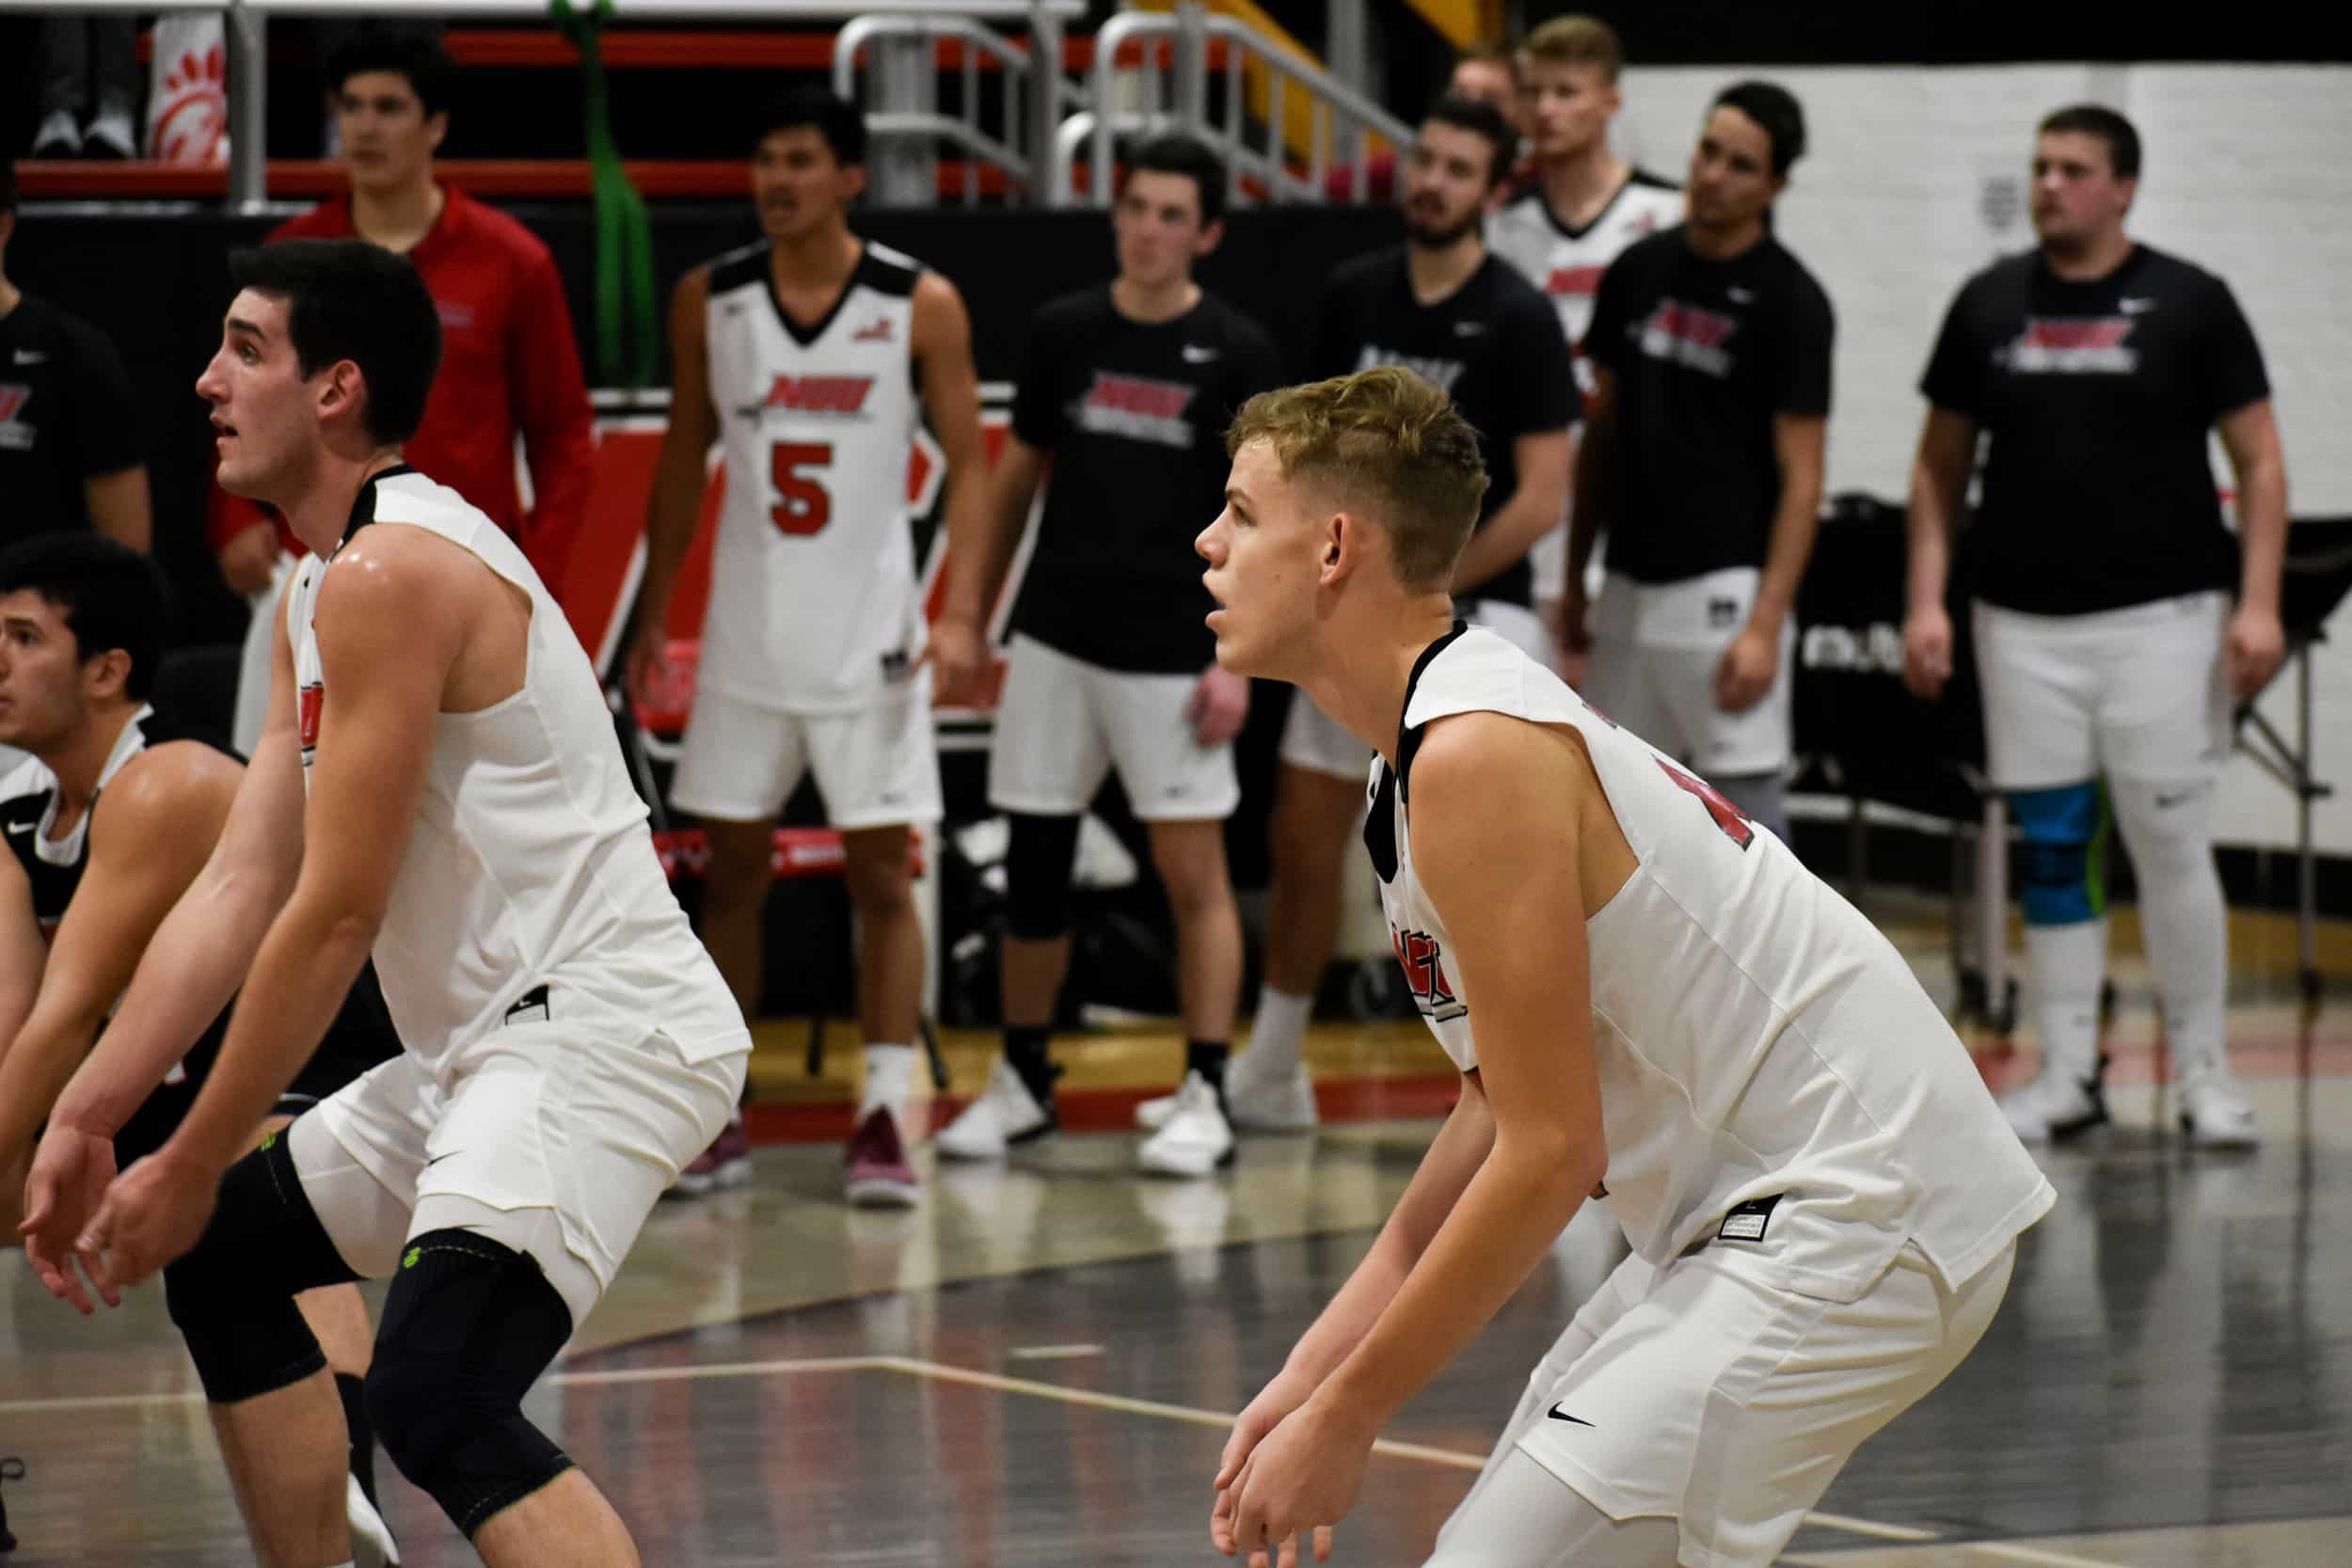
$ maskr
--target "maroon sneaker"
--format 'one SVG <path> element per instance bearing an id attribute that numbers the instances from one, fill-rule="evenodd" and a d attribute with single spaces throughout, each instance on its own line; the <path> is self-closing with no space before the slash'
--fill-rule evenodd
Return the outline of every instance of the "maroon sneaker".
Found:
<path id="1" fill-rule="evenodd" d="M 752 1174 L 751 1150 L 742 1113 L 738 1109 L 711 1145 L 684 1169 L 666 1196 L 691 1196 L 747 1181 Z"/>
<path id="2" fill-rule="evenodd" d="M 920 1180 L 907 1159 L 895 1114 L 887 1104 L 876 1106 L 862 1118 L 849 1139 L 845 1153 L 846 1195 L 852 1206 L 878 1208 L 903 1208 L 914 1206 L 920 1195 Z"/>

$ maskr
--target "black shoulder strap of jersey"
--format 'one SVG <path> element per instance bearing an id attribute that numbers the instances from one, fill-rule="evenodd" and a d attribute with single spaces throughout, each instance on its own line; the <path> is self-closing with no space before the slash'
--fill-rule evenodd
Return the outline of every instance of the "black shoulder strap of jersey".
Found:
<path id="1" fill-rule="evenodd" d="M 1418 657 L 1409 674 L 1404 704 L 1401 710 L 1396 757 L 1397 792 L 1401 803 L 1409 804 L 1409 772 L 1422 738 L 1423 726 L 1406 727 L 1403 715 L 1409 713 L 1413 695 L 1422 675 L 1435 658 L 1470 628 L 1465 621 L 1456 618 L 1450 632 L 1432 642 Z"/>
<path id="2" fill-rule="evenodd" d="M 1402 714 L 1409 711 L 1412 695 L 1422 676 L 1436 657 L 1469 629 L 1466 622 L 1456 619 L 1450 632 L 1431 643 L 1418 657 L 1410 673 L 1402 708 L 1395 767 L 1382 767 L 1369 805 L 1363 832 L 1364 841 L 1377 875 L 1384 883 L 1393 881 L 1397 872 L 1395 816 L 1406 793 L 1404 783 L 1422 737 L 1422 727 L 1406 728 Z"/>
<path id="3" fill-rule="evenodd" d="M 355 500 L 341 543 L 347 544 L 358 531 L 373 521 L 376 502 L 376 486 L 382 480 L 418 472 L 414 467 L 405 463 L 400 463 L 371 476 L 362 485 Z"/>

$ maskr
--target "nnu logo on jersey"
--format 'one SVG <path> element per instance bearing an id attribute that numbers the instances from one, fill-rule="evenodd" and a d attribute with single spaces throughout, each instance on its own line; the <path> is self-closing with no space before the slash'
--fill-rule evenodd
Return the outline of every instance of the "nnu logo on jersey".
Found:
<path id="1" fill-rule="evenodd" d="M 1089 433 L 1120 436 L 1186 450 L 1194 446 L 1195 429 L 1184 416 L 1198 388 L 1186 384 L 1097 371 L 1090 388 L 1074 408 L 1073 422 Z"/>
<path id="2" fill-rule="evenodd" d="M 807 414 L 856 417 L 862 414 L 876 379 L 870 376 L 778 374 L 760 407 Z"/>
<path id="3" fill-rule="evenodd" d="M 1458 1000 L 1443 969 L 1440 943 L 1428 933 L 1400 930 L 1391 927 L 1392 947 L 1418 1009 L 1433 1022 L 1442 1022 L 1467 1016 L 1467 1007 Z"/>
<path id="4" fill-rule="evenodd" d="M 2013 373 L 2033 374 L 2131 373 L 2137 368 L 2138 353 L 2125 346 L 2137 325 L 2129 316 L 2074 318 L 2029 318 L 2018 338 L 1995 351 L 1994 360 Z"/>
<path id="5" fill-rule="evenodd" d="M 1631 336 L 1640 352 L 1648 357 L 1682 365 L 1719 378 L 1729 377 L 1733 361 L 1724 345 L 1739 330 L 1740 322 L 1721 313 L 1668 299 L 1661 301 L 1648 319 L 1634 325 Z"/>
<path id="6" fill-rule="evenodd" d="M 324 691 L 323 683 L 314 682 L 299 687 L 297 700 L 298 734 L 302 758 L 306 767 L 310 763 L 319 735 L 323 714 Z"/>
<path id="7" fill-rule="evenodd" d="M 1545 280 L 1545 292 L 1552 296 L 1590 297 L 1596 294 L 1606 267 L 1602 265 L 1577 265 L 1551 268 Z"/>

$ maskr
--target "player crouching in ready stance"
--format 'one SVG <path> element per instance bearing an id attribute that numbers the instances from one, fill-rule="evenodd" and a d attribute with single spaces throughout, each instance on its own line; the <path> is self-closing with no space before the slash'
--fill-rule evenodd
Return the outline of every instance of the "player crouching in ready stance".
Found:
<path id="1" fill-rule="evenodd" d="M 1947 1376 L 1985 1332 L 2008 1286 L 2017 1235 L 2049 1208 L 2054 1194 L 2003 1120 L 1959 1040 L 1896 951 L 1865 918 L 1706 784 L 1607 719 L 1507 641 L 1456 624 L 1445 587 L 1486 485 L 1474 435 L 1431 385 L 1392 367 L 1255 397 L 1232 426 L 1227 508 L 1200 537 L 1219 661 L 1231 671 L 1291 681 L 1376 752 L 1366 835 L 1398 953 L 1423 1017 L 1463 1075 L 1461 1096 L 1367 1257 L 1238 1421 L 1221 1463 L 1210 1534 L 1221 1552 L 1294 1564 L 1304 1534 L 1320 1559 L 1359 1490 L 1374 1436 L 1504 1305 L 1589 1195 L 1611 1206 L 1633 1249 L 1539 1363 L 1484 1472 L 1438 1539 L 1432 1568 L 1770 1564 L 1860 1443 Z"/>

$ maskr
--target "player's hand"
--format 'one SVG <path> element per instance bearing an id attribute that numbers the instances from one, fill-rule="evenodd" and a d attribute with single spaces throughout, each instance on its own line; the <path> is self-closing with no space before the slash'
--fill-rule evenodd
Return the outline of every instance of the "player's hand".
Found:
<path id="1" fill-rule="evenodd" d="M 1249 698 L 1249 680 L 1213 663 L 1202 674 L 1186 705 L 1184 716 L 1192 726 L 1197 744 L 1205 749 L 1228 744 L 1239 734 L 1247 720 Z"/>
<path id="2" fill-rule="evenodd" d="M 264 520 L 249 526 L 228 540 L 217 551 L 218 564 L 230 589 L 248 600 L 267 589 L 274 574 L 279 552 L 276 528 Z"/>
<path id="3" fill-rule="evenodd" d="M 637 703 L 651 706 L 660 705 L 659 700 L 672 680 L 665 632 L 658 623 L 639 625 L 632 633 L 625 661 L 625 679 L 629 696 Z"/>
<path id="4" fill-rule="evenodd" d="M 2265 688 L 2283 661 L 2285 651 L 2282 625 L 2277 612 L 2241 607 L 2229 624 L 2225 655 L 2227 672 L 2233 691 L 2240 701 L 2249 701 Z"/>
<path id="5" fill-rule="evenodd" d="M 1569 586 L 1560 603 L 1559 644 L 1565 653 L 1571 656 L 1588 655 L 1592 649 L 1591 604 L 1589 595 L 1581 581 Z"/>
<path id="6" fill-rule="evenodd" d="M 1743 628 L 1725 650 L 1716 668 L 1714 695 L 1719 711 L 1740 714 L 1755 706 L 1770 690 L 1779 668 L 1779 639 L 1776 633 L 1767 631 L 1751 624 Z"/>
<path id="7" fill-rule="evenodd" d="M 112 1139 L 53 1121 L 35 1152 L 24 1185 L 24 1216 L 18 1227 L 30 1262 L 44 1287 L 86 1315 L 94 1311 L 94 1305 L 74 1267 L 87 1221 L 98 1211 L 116 1175 Z M 96 1279 L 96 1257 L 81 1256 L 82 1266 Z"/>
<path id="8" fill-rule="evenodd" d="M 1234 1483 L 1254 1450 L 1269 1433 L 1311 1397 L 1315 1386 L 1306 1378 L 1286 1369 L 1270 1382 L 1235 1420 L 1234 1428 L 1223 1450 L 1214 1484 L 1216 1490 L 1210 1524 L 1212 1544 L 1223 1554 L 1232 1556 L 1237 1547 L 1233 1530 L 1233 1511 L 1239 1496 Z M 1320 1555 L 1328 1556 L 1327 1530 L 1316 1547 Z"/>
<path id="9" fill-rule="evenodd" d="M 1233 1499 L 1227 1516 L 1229 1554 L 1247 1552 L 1252 1568 L 1295 1568 L 1301 1535 L 1312 1541 L 1316 1561 L 1328 1560 L 1332 1527 L 1353 1505 L 1359 1491 L 1375 1433 L 1329 1399 L 1314 1397 L 1299 1407 L 1263 1439 L 1243 1465 L 1229 1490 Z"/>
<path id="10" fill-rule="evenodd" d="M 114 1181 L 96 1213 L 75 1243 L 75 1254 L 109 1307 L 119 1305 L 120 1291 L 137 1285 L 193 1248 L 201 1236 L 215 1208 L 220 1173 L 178 1154 L 168 1142 L 162 1150 L 135 1162 Z"/>
<path id="11" fill-rule="evenodd" d="M 938 701 L 948 705 L 961 705 L 973 696 L 987 662 L 986 640 L 977 625 L 958 616 L 947 616 L 933 625 L 924 657 L 934 669 Z"/>
<path id="12" fill-rule="evenodd" d="M 1924 701 L 1932 701 L 1939 697 L 1952 672 L 1953 631 L 1948 612 L 1940 605 L 1926 610 L 1915 610 L 1906 616 L 1902 628 L 1905 685 L 1912 694 Z"/>

